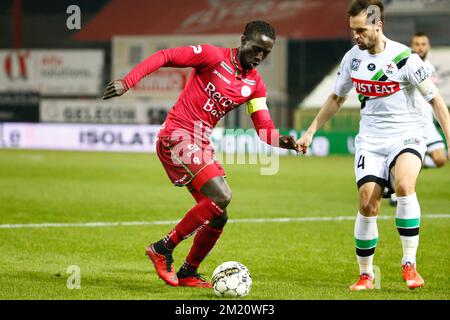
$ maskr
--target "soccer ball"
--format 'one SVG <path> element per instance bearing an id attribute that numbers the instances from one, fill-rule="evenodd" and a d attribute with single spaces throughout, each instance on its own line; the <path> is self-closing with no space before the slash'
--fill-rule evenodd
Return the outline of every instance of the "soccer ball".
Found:
<path id="1" fill-rule="evenodd" d="M 249 270 L 242 264 L 238 262 L 233 261 L 229 261 L 223 263 L 216 268 L 213 273 L 212 278 L 212 284 L 214 292 L 217 296 L 222 297 L 231 297 L 233 298 L 246 296 L 249 292 L 251 288 L 252 282 L 251 276 Z"/>

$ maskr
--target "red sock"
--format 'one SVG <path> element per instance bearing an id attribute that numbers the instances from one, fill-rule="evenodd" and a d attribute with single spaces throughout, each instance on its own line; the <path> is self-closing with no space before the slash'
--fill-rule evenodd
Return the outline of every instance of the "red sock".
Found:
<path id="1" fill-rule="evenodd" d="M 172 250 L 180 242 L 184 239 L 188 237 L 210 221 L 214 215 L 219 215 L 223 213 L 223 210 L 219 207 L 212 201 L 208 198 L 205 198 L 188 211 L 182 219 L 168 235 L 164 239 L 164 244 L 166 248 Z"/>
<path id="2" fill-rule="evenodd" d="M 215 229 L 209 226 L 210 225 L 206 225 L 198 231 L 194 239 L 194 241 L 190 251 L 186 259 L 186 263 L 188 268 L 192 270 L 196 270 L 200 264 L 204 259 L 211 251 L 215 245 L 221 234 L 224 229 Z"/>

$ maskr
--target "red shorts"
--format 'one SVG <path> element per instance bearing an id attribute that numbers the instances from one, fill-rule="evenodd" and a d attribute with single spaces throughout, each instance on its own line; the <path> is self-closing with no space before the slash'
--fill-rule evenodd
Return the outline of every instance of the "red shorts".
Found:
<path id="1" fill-rule="evenodd" d="M 174 140 L 169 137 L 158 137 L 156 144 L 156 148 L 157 154 L 172 183 L 176 186 L 191 186 L 201 192 L 201 187 L 209 180 L 217 176 L 226 176 L 225 171 L 215 157 L 213 148 L 209 144 L 200 146 L 187 139 L 180 139 Z"/>

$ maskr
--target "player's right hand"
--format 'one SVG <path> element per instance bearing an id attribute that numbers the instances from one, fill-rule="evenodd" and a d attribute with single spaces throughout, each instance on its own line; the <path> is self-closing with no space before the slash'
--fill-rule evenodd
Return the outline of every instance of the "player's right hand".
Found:
<path id="1" fill-rule="evenodd" d="M 120 80 L 114 80 L 109 83 L 108 84 L 103 95 L 102 99 L 105 100 L 113 97 L 120 96 L 126 92 L 127 91 L 122 81 Z"/>
<path id="2" fill-rule="evenodd" d="M 300 148 L 303 154 L 307 153 L 307 149 L 312 142 L 313 138 L 313 135 L 307 132 L 305 132 L 300 139 L 297 140 L 297 144 Z"/>

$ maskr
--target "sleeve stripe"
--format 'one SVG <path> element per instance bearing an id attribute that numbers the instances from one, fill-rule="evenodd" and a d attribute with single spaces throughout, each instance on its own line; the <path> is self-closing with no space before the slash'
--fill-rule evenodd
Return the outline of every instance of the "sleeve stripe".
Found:
<path id="1" fill-rule="evenodd" d="M 259 98 L 255 98 L 251 100 L 247 101 L 247 111 L 250 115 L 255 112 L 261 110 L 268 110 L 267 104 L 266 102 L 267 98 L 265 97 L 261 97 Z"/>

